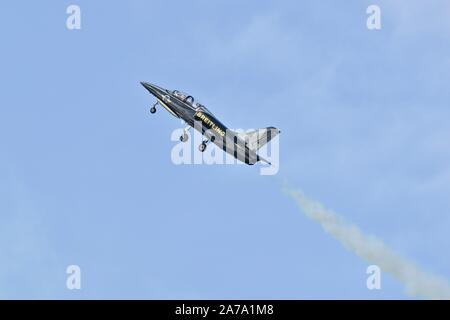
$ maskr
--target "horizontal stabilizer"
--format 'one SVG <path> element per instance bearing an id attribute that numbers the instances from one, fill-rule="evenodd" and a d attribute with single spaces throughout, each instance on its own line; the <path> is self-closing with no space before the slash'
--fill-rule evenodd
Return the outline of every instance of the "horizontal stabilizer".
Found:
<path id="1" fill-rule="evenodd" d="M 253 131 L 242 133 L 238 133 L 239 138 L 245 141 L 248 148 L 254 151 L 258 150 L 265 145 L 272 139 L 280 133 L 278 129 L 274 127 L 266 127 L 268 128 L 258 129 Z"/>

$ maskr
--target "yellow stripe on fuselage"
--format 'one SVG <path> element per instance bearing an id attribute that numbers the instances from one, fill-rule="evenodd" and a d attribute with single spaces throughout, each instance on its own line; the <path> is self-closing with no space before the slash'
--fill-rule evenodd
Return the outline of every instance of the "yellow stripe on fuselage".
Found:
<path id="1" fill-rule="evenodd" d="M 160 104 L 169 112 L 174 116 L 178 118 L 179 116 L 172 111 L 170 107 L 169 107 L 161 100 L 157 98 L 157 99 L 159 103 Z"/>

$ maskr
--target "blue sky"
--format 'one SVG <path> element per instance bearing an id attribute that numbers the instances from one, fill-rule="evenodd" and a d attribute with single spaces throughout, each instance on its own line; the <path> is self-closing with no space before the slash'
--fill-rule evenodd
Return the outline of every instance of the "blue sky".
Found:
<path id="1" fill-rule="evenodd" d="M 308 299 L 321 298 L 406 299 L 402 285 L 383 273 L 381 291 L 369 291 L 366 287 L 366 264 L 301 214 L 294 203 L 280 191 L 284 179 L 370 233 L 384 240 L 396 252 L 418 263 L 425 270 L 450 278 L 449 236 L 450 138 L 449 111 L 450 55 L 450 5 L 445 1 L 192 1 L 77 1 L 1 2 L 0 7 L 1 60 L 0 133 L 0 298 L 37 298 L 214 299 L 223 298 Z M 280 127 L 280 170 L 277 176 L 260 176 L 258 166 L 174 166 L 170 160 L 171 132 L 182 125 L 163 110 L 152 116 L 148 112 L 153 100 L 139 84 L 142 80 L 193 94 L 231 128 L 253 128 L 271 126 Z M 82 7 L 82 30 L 70 31 L 66 28 L 66 7 L 72 3 Z M 366 27 L 366 7 L 372 3 L 381 6 L 382 30 L 369 32 Z M 67 290 L 65 268 L 74 263 L 82 269 L 82 290 Z"/>

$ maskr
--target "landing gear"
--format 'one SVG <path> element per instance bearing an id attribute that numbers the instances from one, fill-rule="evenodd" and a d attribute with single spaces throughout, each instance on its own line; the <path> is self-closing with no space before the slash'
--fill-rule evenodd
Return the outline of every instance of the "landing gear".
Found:
<path id="1" fill-rule="evenodd" d="M 180 136 L 180 140 L 181 142 L 185 142 L 188 141 L 189 136 L 188 135 L 185 131 L 183 134 L 183 135 Z"/>
<path id="2" fill-rule="evenodd" d="M 156 107 L 158 103 L 156 103 L 153 105 L 154 106 L 150 108 L 150 112 L 153 114 L 156 113 Z"/>
<path id="3" fill-rule="evenodd" d="M 206 142 L 202 142 L 199 146 L 199 150 L 200 152 L 204 152 L 205 151 L 207 146 Z"/>
<path id="4" fill-rule="evenodd" d="M 200 152 L 204 152 L 206 150 L 207 146 L 208 143 L 210 142 L 214 142 L 215 140 L 215 136 L 213 135 L 208 138 L 208 139 L 203 141 L 199 146 L 199 150 Z"/>
<path id="5" fill-rule="evenodd" d="M 189 135 L 188 137 L 188 132 L 191 127 L 189 125 L 183 130 L 183 134 L 180 137 L 180 141 L 183 142 L 184 142 L 188 141 Z"/>

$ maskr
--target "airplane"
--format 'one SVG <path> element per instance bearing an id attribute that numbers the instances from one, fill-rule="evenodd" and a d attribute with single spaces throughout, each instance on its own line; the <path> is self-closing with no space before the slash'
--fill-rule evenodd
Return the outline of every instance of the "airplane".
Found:
<path id="1" fill-rule="evenodd" d="M 203 105 L 195 101 L 194 97 L 178 90 L 168 90 L 147 82 L 141 82 L 141 85 L 151 93 L 156 99 L 156 103 L 150 108 L 150 112 L 154 114 L 158 105 L 162 106 L 171 114 L 175 117 L 183 120 L 188 126 L 183 130 L 183 134 L 180 137 L 180 141 L 186 142 L 188 139 L 187 131 L 192 127 L 199 131 L 205 139 L 199 146 L 201 153 L 205 151 L 209 142 L 213 143 L 223 150 L 246 164 L 253 165 L 259 161 L 271 165 L 271 163 L 256 153 L 259 149 L 280 133 L 280 130 L 274 127 L 269 127 L 248 132 L 236 132 L 229 129 L 221 122 Z"/>

